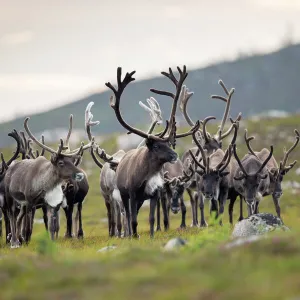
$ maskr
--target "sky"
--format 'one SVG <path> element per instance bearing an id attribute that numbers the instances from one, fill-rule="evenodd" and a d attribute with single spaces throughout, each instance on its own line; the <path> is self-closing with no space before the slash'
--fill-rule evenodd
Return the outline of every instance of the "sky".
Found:
<path id="1" fill-rule="evenodd" d="M 114 81 L 117 67 L 122 66 L 125 71 L 137 70 L 136 80 L 158 75 L 168 67 L 186 64 L 188 69 L 205 66 L 217 61 L 234 59 L 242 54 L 270 52 L 276 50 L 288 39 L 296 43 L 300 41 L 300 0 L 205 0 L 126 0 L 103 1 L 89 0 L 81 1 L 75 0 L 53 1 L 33 0 L 0 0 L 0 122 L 19 116 L 29 115 L 35 112 L 44 111 L 79 99 L 92 93 L 104 90 L 106 81 Z"/>

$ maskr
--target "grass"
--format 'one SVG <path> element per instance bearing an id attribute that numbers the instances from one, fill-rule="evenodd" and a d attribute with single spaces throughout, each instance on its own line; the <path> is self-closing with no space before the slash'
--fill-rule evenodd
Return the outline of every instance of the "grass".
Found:
<path id="1" fill-rule="evenodd" d="M 139 240 L 108 238 L 106 214 L 104 202 L 99 193 L 99 170 L 95 166 L 89 170 L 90 191 L 85 201 L 83 210 L 84 240 L 73 239 L 69 240 L 64 239 L 65 219 L 62 212 L 60 236 L 56 242 L 50 241 L 43 224 L 35 223 L 32 242 L 27 246 L 12 250 L 2 242 L 0 246 L 0 299 L 107 299 L 171 299 L 241 299 L 297 299 L 300 295 L 300 262 L 299 258 L 300 248 L 300 226 L 299 191 L 284 191 L 281 203 L 283 220 L 291 229 L 290 233 L 275 233 L 263 240 L 229 250 L 222 247 L 229 241 L 232 228 L 228 224 L 227 210 L 223 218 L 225 226 L 212 225 L 205 229 L 189 228 L 179 231 L 180 215 L 171 215 L 171 229 L 167 232 L 156 232 L 154 239 L 150 239 L 148 222 L 149 206 L 143 207 L 138 218 Z M 253 148 L 267 147 L 274 142 L 276 158 L 280 158 L 285 139 L 293 134 L 296 118 L 288 118 L 283 120 L 265 120 L 263 128 L 258 122 L 248 122 L 249 134 L 257 133 L 261 136 L 268 136 L 268 132 L 286 132 L 281 140 L 276 137 L 276 143 L 272 140 L 256 138 Z M 163 245 L 170 239 L 179 236 L 187 240 L 188 244 L 176 252 L 162 252 Z M 271 198 L 265 198 L 261 204 L 261 211 L 275 213 L 274 206 Z M 110 152 L 115 151 L 115 140 L 109 140 L 102 146 Z M 115 244 L 116 250 L 98 253 L 98 249 Z M 296 166 L 285 179 L 300 181 L 295 172 Z M 82 168 L 89 169 L 89 158 L 87 154 Z M 187 226 L 191 223 L 190 207 L 187 207 Z M 234 212 L 234 220 L 238 218 L 238 200 Z M 298 148 L 290 159 L 300 158 Z M 238 153 L 245 153 L 245 146 L 241 143 Z M 179 152 L 183 152 L 182 141 L 179 145 Z M 206 215 L 208 219 L 209 214 L 206 206 Z M 184 197 L 188 205 L 188 197 Z M 42 215 L 38 212 L 36 218 Z"/>

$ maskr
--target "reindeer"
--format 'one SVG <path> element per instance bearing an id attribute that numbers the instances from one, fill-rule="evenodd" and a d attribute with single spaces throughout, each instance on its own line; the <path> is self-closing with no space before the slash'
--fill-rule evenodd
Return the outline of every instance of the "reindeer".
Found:
<path id="1" fill-rule="evenodd" d="M 7 242 L 7 237 L 10 233 L 10 226 L 7 212 L 7 208 L 5 196 L 5 190 L 4 179 L 6 172 L 8 168 L 18 157 L 20 153 L 21 149 L 21 141 L 20 137 L 15 129 L 7 135 L 11 137 L 16 141 L 17 145 L 16 150 L 11 158 L 6 162 L 5 162 L 3 154 L 1 152 L 1 161 L 2 159 L 0 174 L 0 238 L 2 235 L 2 218 L 4 218 L 5 227 L 6 235 L 6 240 Z"/>
<path id="2" fill-rule="evenodd" d="M 115 229 L 117 224 L 117 236 L 121 237 L 122 223 L 121 219 L 121 215 L 123 215 L 123 223 L 126 223 L 124 216 L 125 212 L 119 191 L 116 186 L 115 179 L 115 175 L 116 173 L 114 169 L 111 165 L 111 161 L 107 162 L 103 165 L 97 158 L 92 147 L 91 152 L 93 159 L 95 162 L 102 170 L 100 174 L 100 191 L 104 199 L 107 210 L 109 236 L 113 236 L 116 235 Z M 152 122 L 148 130 L 148 134 L 152 133 L 156 125 L 157 124 L 161 124 L 162 120 L 161 111 L 160 107 L 157 101 L 153 97 L 149 97 L 151 98 L 147 100 L 149 107 L 140 101 L 139 105 L 147 111 L 149 112 Z M 99 121 L 93 122 L 92 120 L 93 116 L 90 111 L 92 106 L 95 103 L 91 102 L 87 105 L 86 114 L 86 126 L 89 140 L 92 141 L 92 136 L 90 132 L 91 125 L 96 125 L 100 123 Z M 114 160 L 118 163 L 126 153 L 122 150 L 120 150 L 113 155 Z M 127 229 L 127 223 L 124 226 L 126 236 L 128 234 Z M 138 148 L 143 146 L 144 138 L 138 146 Z M 100 153 L 99 152 L 98 148 L 96 153 Z"/>
<path id="3" fill-rule="evenodd" d="M 277 215 L 280 219 L 281 215 L 281 211 L 279 203 L 280 203 L 280 198 L 283 194 L 282 190 L 281 183 L 284 177 L 294 166 L 297 162 L 296 160 L 287 167 L 287 161 L 290 154 L 296 147 L 299 142 L 300 136 L 299 132 L 295 128 L 295 141 L 288 151 L 284 148 L 284 155 L 282 161 L 280 161 L 279 168 L 277 162 L 273 155 L 266 165 L 269 173 L 270 183 L 268 188 L 262 196 L 272 195 L 273 200 Z M 268 149 L 264 148 L 259 152 L 254 152 L 249 142 L 254 139 L 254 136 L 247 138 L 247 130 L 245 130 L 245 139 L 247 142 L 247 146 L 250 153 L 258 158 L 262 161 L 266 160 L 270 153 Z M 256 203 L 255 213 L 258 213 L 259 200 Z"/>
<path id="4" fill-rule="evenodd" d="M 196 169 L 197 176 L 196 179 L 198 196 L 202 198 L 204 195 L 204 198 L 210 201 L 210 213 L 215 212 L 215 217 L 218 218 L 218 216 L 223 214 L 226 201 L 227 200 L 230 187 L 229 175 L 231 171 L 231 167 L 230 163 L 232 152 L 232 145 L 235 145 L 237 134 L 238 126 L 235 122 L 233 125 L 234 131 L 234 135 L 231 143 L 225 153 L 222 149 L 218 149 L 210 155 L 207 155 L 207 149 L 205 151 L 200 142 L 197 138 L 196 134 L 193 134 L 193 138 L 201 154 L 199 160 L 190 149 L 190 154 L 196 165 L 201 169 Z M 205 224 L 207 226 L 204 215 L 204 205 L 200 207 L 201 217 L 201 224 Z M 220 220 L 220 225 L 222 225 L 222 220 Z"/>
<path id="5" fill-rule="evenodd" d="M 184 170 L 182 162 L 178 159 L 174 164 L 170 163 L 166 163 L 163 165 L 164 181 L 164 185 L 161 194 L 161 202 L 163 210 L 164 220 L 164 227 L 165 231 L 169 229 L 169 209 L 171 208 L 172 213 L 177 214 L 181 209 L 182 216 L 181 221 L 180 228 L 186 228 L 186 222 L 185 224 L 186 214 L 186 207 L 184 202 L 183 195 L 185 188 L 189 186 L 189 182 L 194 174 L 194 170 L 191 163 L 189 168 L 190 172 L 189 174 Z M 161 231 L 160 222 L 160 203 L 158 200 L 157 205 L 157 231 Z M 180 207 L 178 201 L 180 201 Z"/>
<path id="6" fill-rule="evenodd" d="M 228 130 L 224 133 L 225 124 L 229 114 L 230 109 L 231 99 L 234 93 L 234 88 L 228 90 L 222 80 L 219 80 L 219 84 L 225 92 L 226 97 L 215 95 L 210 96 L 213 99 L 217 99 L 221 100 L 226 103 L 225 109 L 222 120 L 216 135 L 213 136 L 209 134 L 206 128 L 208 122 L 217 118 L 210 116 L 205 118 L 202 123 L 203 125 L 203 130 L 198 130 L 197 134 L 197 138 L 200 142 L 203 147 L 203 149 L 207 151 L 207 155 L 211 154 L 218 149 L 222 148 L 222 143 L 223 139 L 229 135 L 234 128 L 233 124 L 238 124 L 241 118 L 241 112 L 238 116 L 235 121 L 230 118 L 232 124 Z M 198 227 L 198 212 L 197 208 L 199 203 L 200 211 L 204 209 L 204 202 L 201 194 L 193 193 L 193 190 L 197 189 L 196 176 L 191 182 L 190 186 L 186 189 L 190 198 L 192 211 L 192 227 Z M 190 126 L 193 126 L 194 123 L 189 115 L 187 111 L 187 104 L 193 93 L 189 92 L 188 89 L 184 88 L 184 92 L 186 93 L 186 96 L 181 98 L 180 109 L 185 119 Z M 185 171 L 189 168 L 189 164 L 185 162 L 192 159 L 190 151 L 195 155 L 199 155 L 199 147 L 194 147 L 187 150 L 183 153 L 182 160 Z M 201 222 L 199 227 L 204 227 L 207 225 L 205 222 Z"/>
<path id="7" fill-rule="evenodd" d="M 21 225 L 23 217 L 25 216 L 25 224 L 29 224 L 28 215 L 32 215 L 32 208 L 42 203 L 43 199 L 51 209 L 56 210 L 61 204 L 64 197 L 61 186 L 64 180 L 71 179 L 78 181 L 83 180 L 84 176 L 81 170 L 76 167 L 73 163 L 79 158 L 78 155 L 83 149 L 88 149 L 90 145 L 82 146 L 73 152 L 67 154 L 61 152 L 67 148 L 64 147 L 63 140 L 60 140 L 60 144 L 57 151 L 41 143 L 31 132 L 28 126 L 29 117 L 24 120 L 24 128 L 31 139 L 40 147 L 51 153 L 51 159 L 49 162 L 45 157 L 41 156 L 36 159 L 29 159 L 16 162 L 9 167 L 4 180 L 8 212 L 11 226 L 11 248 L 15 248 L 20 246 L 20 241 Z M 17 202 L 22 207 L 16 219 L 15 210 Z M 52 233 L 53 228 L 49 229 Z M 28 240 L 27 236 L 24 240 Z"/>
<path id="8" fill-rule="evenodd" d="M 179 80 L 177 80 L 170 67 L 169 73 L 163 72 L 161 73 L 170 79 L 176 87 L 176 94 L 169 92 L 152 89 L 149 91 L 162 95 L 168 96 L 173 99 L 173 103 L 169 120 L 167 121 L 167 125 L 164 131 L 158 135 L 152 135 L 133 127 L 126 123 L 121 114 L 120 109 L 120 102 L 121 96 L 124 90 L 129 83 L 135 80 L 132 76 L 136 72 L 127 73 L 122 81 L 121 78 L 121 67 L 117 71 L 117 82 L 118 86 L 116 89 L 110 82 L 105 85 L 112 90 L 114 95 L 110 100 L 110 104 L 113 109 L 118 120 L 122 126 L 131 132 L 145 138 L 145 146 L 128 151 L 123 157 L 118 165 L 116 172 L 116 185 L 120 192 L 121 197 L 126 213 L 129 235 L 138 238 L 137 227 L 138 224 L 137 219 L 138 212 L 145 199 L 150 199 L 150 213 L 149 217 L 150 229 L 150 235 L 152 238 L 154 234 L 155 210 L 160 191 L 163 185 L 162 170 L 163 164 L 167 162 L 176 162 L 177 158 L 177 154 L 170 147 L 171 144 L 175 149 L 176 142 L 176 138 L 187 136 L 199 128 L 199 122 L 188 132 L 180 135 L 176 135 L 176 128 L 175 117 L 177 104 L 183 83 L 187 76 L 186 67 L 184 66 L 182 71 L 178 66 L 179 76 Z"/>
<path id="9" fill-rule="evenodd" d="M 273 151 L 273 147 L 271 144 L 269 154 L 267 158 L 262 162 L 256 155 L 250 154 L 245 155 L 241 162 L 239 158 L 236 151 L 236 144 L 233 147 L 233 153 L 237 163 L 233 163 L 233 169 L 231 173 L 231 180 L 232 186 L 236 192 L 240 195 L 241 201 L 245 200 L 247 204 L 248 210 L 248 216 L 252 215 L 255 211 L 255 208 L 257 199 L 261 197 L 261 195 L 265 194 L 270 184 L 270 180 L 267 168 L 267 164 L 272 157 Z M 236 195 L 230 199 L 229 212 L 231 212 L 230 220 L 232 220 L 232 216 L 233 206 L 236 199 Z M 245 134 L 245 140 L 248 145 L 249 140 Z M 239 213 L 242 215 L 242 212 Z M 241 207 L 242 210 L 242 204 Z"/>

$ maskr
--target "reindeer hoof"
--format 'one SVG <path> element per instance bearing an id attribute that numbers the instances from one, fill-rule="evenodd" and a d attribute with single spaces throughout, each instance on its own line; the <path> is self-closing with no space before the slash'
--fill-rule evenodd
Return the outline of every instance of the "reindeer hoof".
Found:
<path id="1" fill-rule="evenodd" d="M 204 228 L 208 227 L 207 223 L 206 222 L 202 222 L 201 224 L 200 222 L 200 228 Z"/>
<path id="2" fill-rule="evenodd" d="M 191 224 L 190 227 L 195 228 L 199 227 L 198 226 L 198 224 Z"/>
<path id="3" fill-rule="evenodd" d="M 156 231 L 161 231 L 161 227 L 160 226 L 156 228 Z"/>
<path id="4" fill-rule="evenodd" d="M 15 242 L 11 241 L 11 245 L 10 248 L 12 249 L 19 248 L 21 245 L 19 241 L 13 241 Z"/>
<path id="5" fill-rule="evenodd" d="M 181 224 L 180 227 L 180 229 L 186 229 L 186 224 Z"/>
<path id="6" fill-rule="evenodd" d="M 77 236 L 78 239 L 83 239 L 84 238 L 84 234 L 82 230 L 79 230 Z"/>
<path id="7" fill-rule="evenodd" d="M 133 233 L 132 238 L 136 239 L 140 239 L 140 235 L 138 234 L 134 234 Z"/>
<path id="8" fill-rule="evenodd" d="M 245 219 L 243 217 L 239 217 L 238 222 L 242 221 L 243 220 Z"/>
<path id="9" fill-rule="evenodd" d="M 66 234 L 63 236 L 67 239 L 71 238 L 70 239 L 74 237 L 74 236 L 72 233 L 71 235 L 66 233 Z"/>
<path id="10" fill-rule="evenodd" d="M 10 242 L 12 236 L 10 232 L 7 236 L 7 242 Z"/>

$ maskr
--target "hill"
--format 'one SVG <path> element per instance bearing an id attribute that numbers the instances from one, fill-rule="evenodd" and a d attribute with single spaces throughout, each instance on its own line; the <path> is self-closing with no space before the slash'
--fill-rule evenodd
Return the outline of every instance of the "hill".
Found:
<path id="1" fill-rule="evenodd" d="M 189 75 L 186 84 L 195 94 L 190 101 L 188 108 L 193 119 L 202 119 L 206 116 L 213 115 L 221 117 L 224 107 L 220 102 L 210 99 L 210 95 L 222 93 L 217 83 L 221 77 L 227 86 L 236 88 L 231 111 L 232 115 L 236 115 L 241 110 L 245 117 L 271 109 L 284 110 L 288 112 L 294 112 L 300 109 L 300 86 L 297 81 L 300 76 L 300 68 L 298 63 L 300 59 L 300 45 L 292 45 L 273 53 L 262 55 L 255 55 L 241 58 L 235 61 L 218 63 L 204 68 L 189 71 Z M 108 103 L 110 92 L 106 92 L 95 94 L 44 113 L 33 115 L 29 125 L 36 134 L 42 130 L 67 127 L 69 114 L 72 113 L 75 117 L 75 127 L 83 129 L 83 119 L 85 107 L 90 101 L 94 101 L 93 113 L 96 119 L 101 121 L 101 125 L 94 131 L 103 134 L 107 134 L 118 131 L 125 132 L 118 123 Z M 135 82 L 126 89 L 121 107 L 124 118 L 134 125 L 140 124 L 144 122 L 146 114 L 138 105 L 138 101 L 144 100 L 151 95 L 149 88 L 165 89 L 170 87 L 170 83 L 162 75 L 154 78 Z M 6 134 L 13 128 L 22 129 L 24 118 L 19 118 L 12 121 L 0 124 L 0 146 L 6 145 L 9 140 Z M 166 117 L 170 107 L 169 99 L 157 97 Z M 107 78 L 114 84 L 116 78 Z M 136 76 L 138 80 L 138 71 Z"/>

